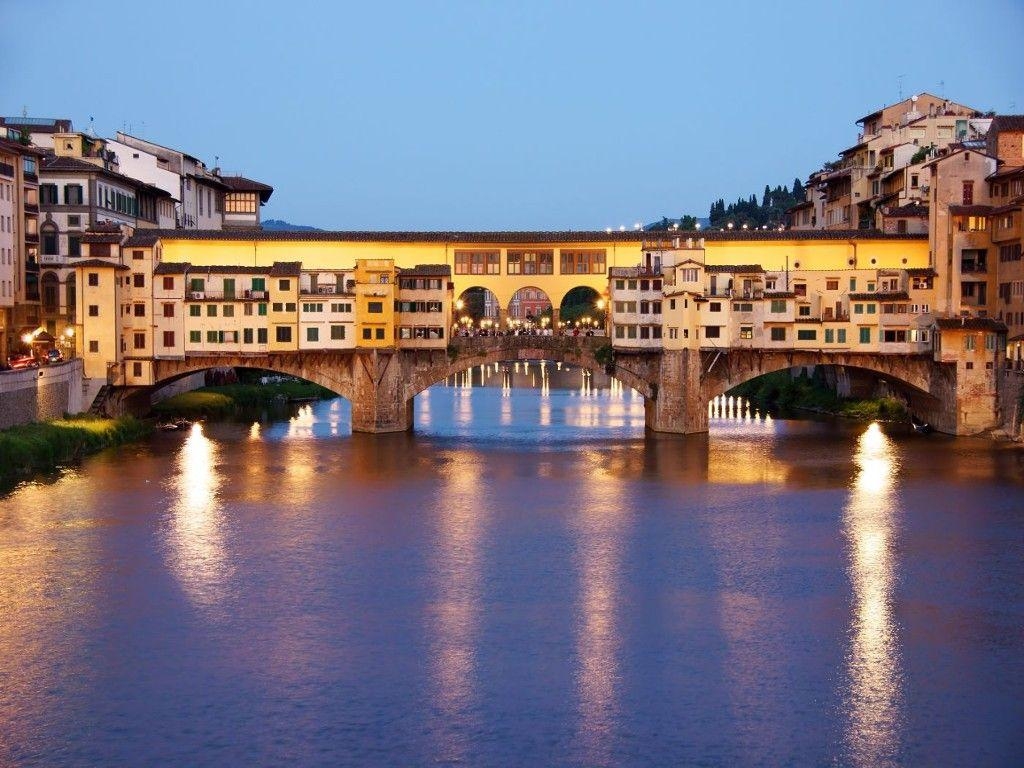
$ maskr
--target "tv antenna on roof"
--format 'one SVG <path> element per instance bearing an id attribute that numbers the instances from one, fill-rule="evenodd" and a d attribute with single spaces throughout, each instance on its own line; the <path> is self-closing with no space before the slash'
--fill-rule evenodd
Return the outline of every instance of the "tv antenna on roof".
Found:
<path id="1" fill-rule="evenodd" d="M 897 75 L 898 81 L 898 86 L 899 96 L 898 100 L 900 103 L 903 99 L 903 79 L 905 76 L 905 74 Z"/>

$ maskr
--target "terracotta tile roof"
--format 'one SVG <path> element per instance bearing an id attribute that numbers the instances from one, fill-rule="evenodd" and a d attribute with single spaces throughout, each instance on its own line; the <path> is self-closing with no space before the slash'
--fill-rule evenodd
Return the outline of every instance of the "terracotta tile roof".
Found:
<path id="1" fill-rule="evenodd" d="M 916 202 L 912 202 L 892 209 L 883 213 L 883 216 L 910 217 L 923 217 L 927 218 L 929 214 L 929 207 Z"/>
<path id="2" fill-rule="evenodd" d="M 705 265 L 705 272 L 710 273 L 749 274 L 761 274 L 765 271 L 762 265 Z"/>
<path id="3" fill-rule="evenodd" d="M 1007 326 L 1001 322 L 990 318 L 938 318 L 934 321 L 940 330 L 980 330 L 997 332 L 1007 332 Z"/>
<path id="4" fill-rule="evenodd" d="M 989 205 L 949 205 L 949 212 L 954 215 L 981 216 L 986 216 L 992 212 L 993 207 Z"/>
<path id="5" fill-rule="evenodd" d="M 905 271 L 908 276 L 918 276 L 933 277 L 937 276 L 937 272 L 932 267 L 924 267 L 922 268 L 907 268 Z"/>
<path id="6" fill-rule="evenodd" d="M 795 292 L 779 291 L 765 291 L 763 295 L 765 299 L 783 299 L 796 298 Z"/>
<path id="7" fill-rule="evenodd" d="M 191 264 L 187 263 L 176 263 L 162 262 L 153 269 L 154 275 L 171 275 L 184 274 L 191 269 Z"/>
<path id="8" fill-rule="evenodd" d="M 448 265 L 427 264 L 429 265 L 416 265 L 410 268 L 401 268 L 399 271 L 400 276 L 433 276 L 450 277 L 452 268 Z"/>
<path id="9" fill-rule="evenodd" d="M 296 261 L 294 262 L 274 262 L 269 272 L 270 276 L 277 277 L 298 277 L 301 272 L 301 262 Z"/>
<path id="10" fill-rule="evenodd" d="M 146 230 L 142 231 L 137 231 L 126 240 L 123 244 L 124 247 L 150 247 L 154 245 L 158 242 L 159 238 L 152 230 Z"/>
<path id="11" fill-rule="evenodd" d="M 130 270 L 129 266 L 114 261 L 96 258 L 91 258 L 72 262 L 67 266 L 74 267 L 102 267 L 111 268 L 122 271 Z"/>
<path id="12" fill-rule="evenodd" d="M 262 183 L 239 175 L 233 176 L 221 176 L 221 181 L 230 188 L 231 191 L 244 192 L 254 192 L 259 193 L 261 202 L 266 203 L 274 192 L 273 187 Z"/>
<path id="13" fill-rule="evenodd" d="M 888 292 L 866 292 L 850 293 L 848 297 L 852 300 L 888 301 L 909 300 L 909 294 L 905 291 Z"/>
<path id="14" fill-rule="evenodd" d="M 1024 115 L 997 115 L 990 124 L 989 131 L 1024 132 Z"/>
<path id="15" fill-rule="evenodd" d="M 0 148 L 15 153 L 23 155 L 28 155 L 38 157 L 44 157 L 46 153 L 38 148 L 31 146 L 23 145 L 18 142 L 12 141 L 5 139 L 0 139 Z"/>
<path id="16" fill-rule="evenodd" d="M 1005 167 L 986 177 L 986 181 L 996 181 L 1010 178 L 1024 174 L 1024 166 L 1014 166 L 1010 167 Z"/>
<path id="17" fill-rule="evenodd" d="M 596 243 L 641 242 L 650 239 L 650 233 L 636 230 L 610 233 L 584 230 L 547 231 L 278 231 L 255 229 L 223 230 L 168 230 L 148 230 L 148 236 L 166 240 L 221 241 L 331 242 L 465 243 L 469 244 L 514 243 L 519 244 L 592 242 Z M 883 240 L 927 240 L 927 234 L 890 234 L 875 230 L 747 230 L 723 231 L 708 229 L 685 234 L 695 240 L 718 241 L 757 241 L 854 240 L 862 241 Z"/>

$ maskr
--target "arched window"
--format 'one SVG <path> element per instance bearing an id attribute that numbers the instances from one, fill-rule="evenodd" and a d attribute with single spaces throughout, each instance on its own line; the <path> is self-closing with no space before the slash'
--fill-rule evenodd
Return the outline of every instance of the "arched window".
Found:
<path id="1" fill-rule="evenodd" d="M 43 312 L 47 314 L 57 314 L 59 307 L 59 281 L 57 275 L 53 272 L 47 271 L 41 277 L 41 300 Z"/>
<path id="2" fill-rule="evenodd" d="M 40 227 L 41 243 L 41 255 L 58 255 L 59 249 L 58 229 L 55 225 L 48 223 Z"/>

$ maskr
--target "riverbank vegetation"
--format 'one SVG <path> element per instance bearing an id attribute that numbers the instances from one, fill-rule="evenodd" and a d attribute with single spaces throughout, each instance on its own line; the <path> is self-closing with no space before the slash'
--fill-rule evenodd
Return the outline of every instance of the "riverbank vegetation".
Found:
<path id="1" fill-rule="evenodd" d="M 829 388 L 818 370 L 811 377 L 804 373 L 797 377 L 792 377 L 788 371 L 781 371 L 765 375 L 747 382 L 731 390 L 728 394 L 747 398 L 762 410 L 784 412 L 796 410 L 805 410 L 859 420 L 905 420 L 909 417 L 903 403 L 893 398 L 852 399 L 839 397 L 835 391 Z"/>
<path id="2" fill-rule="evenodd" d="M 152 431 L 151 425 L 130 416 L 114 419 L 82 415 L 52 421 L 21 425 L 0 431 L 0 488 L 4 488 L 25 477 L 79 461 L 85 456 L 103 449 L 140 439 Z"/>
<path id="3" fill-rule="evenodd" d="M 161 418 L 203 418 L 229 415 L 241 409 L 273 406 L 290 402 L 335 398 L 334 393 L 321 386 L 299 379 L 283 378 L 265 383 L 240 383 L 206 387 L 173 396 L 154 405 L 152 413 Z"/>

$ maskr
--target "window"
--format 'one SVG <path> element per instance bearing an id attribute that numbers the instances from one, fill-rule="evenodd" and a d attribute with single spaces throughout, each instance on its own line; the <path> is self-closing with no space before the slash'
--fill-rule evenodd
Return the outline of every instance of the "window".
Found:
<path id="1" fill-rule="evenodd" d="M 93 317 L 99 317 L 99 309 L 98 305 L 88 305 L 88 316 Z"/>
<path id="2" fill-rule="evenodd" d="M 316 327 L 307 327 L 306 332 L 306 340 L 309 342 L 317 342 L 319 339 L 319 329 Z"/>
<path id="3" fill-rule="evenodd" d="M 375 328 L 375 338 L 378 340 L 383 340 L 385 337 L 385 328 Z"/>
<path id="4" fill-rule="evenodd" d="M 962 205 L 973 205 L 973 180 L 964 180 L 962 183 Z"/>
<path id="5" fill-rule="evenodd" d="M 365 340 L 372 340 L 372 329 L 368 328 L 363 328 L 362 333 L 362 338 Z"/>
<path id="6" fill-rule="evenodd" d="M 606 252 L 602 250 L 561 250 L 560 255 L 560 270 L 562 274 L 604 274 L 606 270 Z M 617 285 L 617 289 L 622 289 L 622 285 Z"/>
<path id="7" fill-rule="evenodd" d="M 522 274 L 526 275 L 543 274 L 553 274 L 553 251 L 531 251 L 509 250 L 507 254 L 507 274 Z"/>
<path id="8" fill-rule="evenodd" d="M 709 302 L 709 312 L 721 312 L 721 302 Z"/>
<path id="9" fill-rule="evenodd" d="M 860 327 L 859 330 L 859 342 L 862 344 L 869 344 L 871 341 L 871 329 L 868 327 Z"/>
<path id="10" fill-rule="evenodd" d="M 140 288 L 145 288 L 145 275 L 140 273 L 133 273 L 133 287 Z"/>
<path id="11" fill-rule="evenodd" d="M 292 302 L 285 302 L 285 311 L 293 314 L 296 310 L 296 303 Z"/>
<path id="12" fill-rule="evenodd" d="M 849 281 L 849 289 L 851 292 L 856 291 L 856 278 L 852 277 L 851 277 Z"/>
<path id="13" fill-rule="evenodd" d="M 705 330 L 705 338 L 721 338 L 721 326 L 706 326 L 704 330 Z"/>
<path id="14" fill-rule="evenodd" d="M 201 292 L 205 291 L 205 280 L 202 278 L 191 278 L 189 284 L 189 292 Z"/>
<path id="15" fill-rule="evenodd" d="M 500 274 L 500 251 L 455 251 L 455 274 L 470 274 L 479 275 L 486 274 L 495 275 Z"/>
<path id="16" fill-rule="evenodd" d="M 368 313 L 383 313 L 383 302 L 376 301 L 368 302 Z"/>
<path id="17" fill-rule="evenodd" d="M 911 174 L 911 178 L 910 185 L 912 189 L 917 189 L 919 186 L 919 174 Z"/>
<path id="18" fill-rule="evenodd" d="M 145 343 L 146 339 L 145 337 L 145 333 L 141 332 L 137 332 L 133 334 L 133 345 L 134 349 L 139 350 L 144 349 L 146 345 Z"/>
<path id="19" fill-rule="evenodd" d="M 87 279 L 88 285 L 94 287 L 99 285 L 99 274 L 91 272 L 92 273 L 88 273 Z"/>
<path id="20" fill-rule="evenodd" d="M 222 312 L 222 316 L 226 318 L 230 317 L 234 317 L 234 305 L 223 305 Z"/>
<path id="21" fill-rule="evenodd" d="M 206 313 L 207 317 L 217 317 L 218 314 L 217 305 L 213 304 L 208 304 Z"/>
<path id="22" fill-rule="evenodd" d="M 291 334 L 292 329 L 288 326 L 276 326 L 275 331 L 275 337 L 277 342 L 282 343 L 290 343 L 292 339 Z"/>
<path id="23" fill-rule="evenodd" d="M 136 303 L 133 308 L 135 317 L 145 317 L 145 305 L 141 303 Z"/>
<path id="24" fill-rule="evenodd" d="M 331 325 L 330 328 L 331 340 L 345 340 L 345 325 Z"/>
<path id="25" fill-rule="evenodd" d="M 347 313 L 351 312 L 351 303 L 331 303 L 331 313 Z"/>
<path id="26" fill-rule="evenodd" d="M 811 313 L 811 309 L 810 305 L 803 304 L 798 307 L 798 316 L 803 317 L 810 317 Z"/>
<path id="27" fill-rule="evenodd" d="M 225 278 L 223 281 L 223 292 L 224 298 L 231 299 L 235 298 L 235 278 Z"/>
<path id="28" fill-rule="evenodd" d="M 280 279 L 279 282 L 279 291 L 290 291 L 290 280 L 286 279 Z"/>
<path id="29" fill-rule="evenodd" d="M 132 256 L 133 260 L 143 260 L 144 256 L 144 252 L 141 250 L 132 250 Z"/>
<path id="30" fill-rule="evenodd" d="M 876 314 L 876 304 L 872 303 L 868 303 L 866 306 L 866 314 L 871 315 Z"/>
<path id="31" fill-rule="evenodd" d="M 174 278 L 169 276 L 164 276 L 162 282 L 162 286 L 164 290 L 174 290 Z"/>
<path id="32" fill-rule="evenodd" d="M 261 277 L 254 277 L 252 280 L 252 291 L 266 291 L 265 278 Z"/>
<path id="33" fill-rule="evenodd" d="M 68 242 L 69 256 L 77 258 L 81 256 L 81 239 L 79 235 L 68 235 Z"/>
<path id="34" fill-rule="evenodd" d="M 797 329 L 797 340 L 802 341 L 814 341 L 817 337 L 815 329 Z"/>
<path id="35" fill-rule="evenodd" d="M 676 308 L 676 301 L 675 299 L 671 299 L 670 298 L 669 303 L 670 310 L 675 310 Z"/>
<path id="36" fill-rule="evenodd" d="M 267 316 L 267 304 L 264 302 L 262 302 L 257 304 L 257 316 Z"/>
<path id="37" fill-rule="evenodd" d="M 272 307 L 274 312 L 281 312 L 284 310 L 284 306 L 283 302 L 273 302 Z"/>
<path id="38" fill-rule="evenodd" d="M 846 343 L 846 329 L 841 328 L 837 330 L 837 343 Z"/>
<path id="39" fill-rule="evenodd" d="M 853 307 L 853 313 L 858 315 L 864 313 L 864 305 L 861 303 L 855 303 Z"/>
<path id="40" fill-rule="evenodd" d="M 826 328 L 824 331 L 824 339 L 825 343 L 834 343 L 835 338 L 835 333 L 834 329 Z"/>
<path id="41" fill-rule="evenodd" d="M 268 340 L 268 329 L 264 328 L 257 328 L 257 344 L 267 344 Z"/>
<path id="42" fill-rule="evenodd" d="M 770 337 L 771 341 L 786 341 L 786 328 L 782 327 L 772 327 L 770 330 Z"/>
<path id="43" fill-rule="evenodd" d="M 219 343 L 220 339 L 220 335 L 218 331 L 214 330 L 208 330 L 206 335 L 207 343 Z"/>
<path id="44" fill-rule="evenodd" d="M 772 299 L 770 305 L 770 313 L 782 313 L 786 312 L 786 300 Z"/>
<path id="45" fill-rule="evenodd" d="M 826 290 L 833 291 L 837 291 L 839 284 L 839 279 L 826 279 Z"/>
<path id="46" fill-rule="evenodd" d="M 136 361 L 133 365 L 133 376 L 138 377 L 142 377 L 142 363 Z"/>
<path id="47" fill-rule="evenodd" d="M 749 340 L 753 338 L 753 327 L 749 325 L 740 326 L 739 338 Z"/>
<path id="48" fill-rule="evenodd" d="M 907 330 L 887 329 L 883 331 L 882 341 L 886 343 L 903 343 L 907 341 Z"/>
<path id="49" fill-rule="evenodd" d="M 197 304 L 190 304 L 189 307 L 189 317 L 201 317 L 201 306 Z"/>
<path id="50" fill-rule="evenodd" d="M 94 340 L 90 340 L 88 344 L 89 352 L 92 353 L 99 353 L 99 345 L 98 341 Z"/>
<path id="51" fill-rule="evenodd" d="M 253 328 L 244 328 L 243 331 L 243 344 L 253 344 Z"/>

